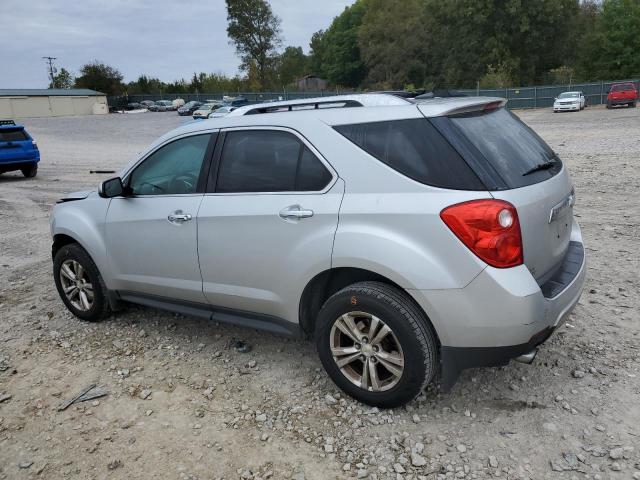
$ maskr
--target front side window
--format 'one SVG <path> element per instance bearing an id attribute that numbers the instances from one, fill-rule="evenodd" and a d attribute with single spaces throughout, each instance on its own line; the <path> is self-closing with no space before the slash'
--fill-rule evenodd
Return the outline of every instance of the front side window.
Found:
<path id="1" fill-rule="evenodd" d="M 211 135 L 212 134 L 185 137 L 165 145 L 146 158 L 131 174 L 128 184 L 134 195 L 156 195 L 189 194 L 196 193 L 196 188 Z"/>
<path id="2" fill-rule="evenodd" d="M 271 130 L 251 130 L 249 131 L 233 131 L 226 134 L 218 175 L 216 191 L 223 193 L 308 191 L 319 191 L 328 185 L 332 177 L 330 173 L 322 163 L 296 136 L 288 132 Z"/>

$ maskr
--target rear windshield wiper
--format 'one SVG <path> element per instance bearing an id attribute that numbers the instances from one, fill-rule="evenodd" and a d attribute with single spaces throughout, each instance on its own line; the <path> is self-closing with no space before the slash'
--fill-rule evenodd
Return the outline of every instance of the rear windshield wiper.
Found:
<path id="1" fill-rule="evenodd" d="M 535 172 L 552 168 L 555 166 L 556 162 L 553 158 L 551 160 L 539 164 L 531 168 L 522 174 L 522 176 L 526 176 Z"/>

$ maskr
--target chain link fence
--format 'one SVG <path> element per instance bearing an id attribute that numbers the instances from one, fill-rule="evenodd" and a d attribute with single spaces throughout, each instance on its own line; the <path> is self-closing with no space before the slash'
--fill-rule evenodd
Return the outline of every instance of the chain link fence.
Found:
<path id="1" fill-rule="evenodd" d="M 553 85 L 513 88 L 489 89 L 464 89 L 458 90 L 470 96 L 479 96 L 502 97 L 508 100 L 507 106 L 512 109 L 543 108 L 552 107 L 555 99 L 560 93 L 568 91 L 583 91 L 588 105 L 605 104 L 609 90 L 614 83 L 630 82 L 635 84 L 637 89 L 640 89 L 640 78 L 625 80 L 596 82 L 565 85 Z M 246 98 L 250 103 L 258 103 L 273 100 L 288 100 L 319 97 L 353 93 L 363 93 L 350 90 L 336 90 L 329 91 L 291 91 L 269 92 L 216 92 L 212 93 L 136 95 L 108 97 L 108 103 L 111 108 L 124 108 L 128 103 L 139 102 L 146 100 L 172 100 L 180 98 L 186 102 L 193 101 L 222 100 L 225 96 Z"/>

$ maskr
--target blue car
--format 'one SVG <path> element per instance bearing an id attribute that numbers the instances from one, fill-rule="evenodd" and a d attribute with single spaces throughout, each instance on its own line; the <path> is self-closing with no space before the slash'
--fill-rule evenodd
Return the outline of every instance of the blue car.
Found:
<path id="1" fill-rule="evenodd" d="M 26 178 L 36 177 L 40 153 L 36 143 L 26 130 L 23 125 L 16 125 L 13 120 L 0 120 L 0 174 L 6 172 L 20 170 Z"/>

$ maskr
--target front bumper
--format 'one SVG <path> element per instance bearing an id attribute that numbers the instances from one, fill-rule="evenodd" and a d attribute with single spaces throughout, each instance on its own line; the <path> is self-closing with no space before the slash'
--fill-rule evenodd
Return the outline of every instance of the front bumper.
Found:
<path id="1" fill-rule="evenodd" d="M 564 111 L 579 111 L 580 109 L 580 105 L 578 104 L 570 104 L 564 105 L 558 104 L 553 107 L 555 112 Z"/>
<path id="2" fill-rule="evenodd" d="M 525 265 L 508 269 L 499 269 L 488 267 L 464 288 L 460 289 L 417 291 L 409 291 L 431 319 L 441 343 L 441 359 L 443 370 L 443 388 L 448 389 L 453 385 L 460 371 L 467 368 L 505 365 L 513 358 L 529 352 L 542 343 L 560 326 L 565 322 L 581 296 L 586 276 L 586 262 L 580 229 L 574 219 L 569 248 L 562 264 L 552 278 L 542 285 L 538 285 Z"/>

